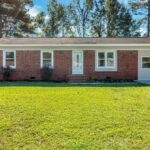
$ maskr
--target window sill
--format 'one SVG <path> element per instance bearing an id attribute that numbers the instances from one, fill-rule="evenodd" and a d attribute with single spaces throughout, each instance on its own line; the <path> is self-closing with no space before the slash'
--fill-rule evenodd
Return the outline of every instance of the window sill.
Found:
<path id="1" fill-rule="evenodd" d="M 15 70 L 16 68 L 16 66 L 9 66 L 10 68 Z M 5 68 L 8 66 L 3 66 Z"/>
<path id="2" fill-rule="evenodd" d="M 50 69 L 54 69 L 54 65 L 53 67 L 47 67 Z M 45 67 L 43 66 L 42 66 L 41 69 Z"/>
<path id="3" fill-rule="evenodd" d="M 118 71 L 117 68 L 96 68 L 95 71 L 98 72 L 117 72 Z"/>

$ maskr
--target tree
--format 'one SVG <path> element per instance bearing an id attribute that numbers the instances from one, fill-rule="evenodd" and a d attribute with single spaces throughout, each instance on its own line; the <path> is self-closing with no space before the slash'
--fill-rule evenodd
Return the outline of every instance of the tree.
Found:
<path id="1" fill-rule="evenodd" d="M 106 34 L 105 29 L 106 31 L 105 27 L 106 21 L 105 13 L 106 14 L 105 4 L 105 0 L 95 0 L 94 2 L 95 8 L 93 12 L 92 11 L 91 24 L 91 34 L 94 36 L 98 37 L 102 37 Z"/>
<path id="2" fill-rule="evenodd" d="M 73 30 L 74 26 L 73 22 L 72 21 L 72 15 L 71 17 L 72 10 L 72 6 L 70 4 L 67 6 L 63 6 L 63 16 L 60 22 L 61 22 L 61 28 L 60 26 L 61 36 L 64 37 L 73 37 L 75 34 Z"/>
<path id="3" fill-rule="evenodd" d="M 38 12 L 40 13 L 35 17 L 34 17 L 33 21 L 35 26 L 35 29 L 36 37 L 39 37 L 44 36 L 45 37 L 44 29 L 45 25 L 46 18 L 45 13 L 41 11 L 42 12 Z M 38 29 L 40 29 L 42 33 L 39 33 Z"/>
<path id="4" fill-rule="evenodd" d="M 83 2 L 79 0 L 75 0 L 73 4 L 72 5 L 72 18 L 74 22 L 74 31 L 75 29 L 78 34 L 78 36 L 83 37 L 85 37 L 87 34 L 87 32 L 86 32 L 88 28 L 89 24 L 90 26 L 90 20 L 89 22 L 90 15 L 94 5 L 93 0 L 84 0 Z"/>
<path id="5" fill-rule="evenodd" d="M 26 33 L 32 33 L 33 29 L 33 26 L 31 24 L 31 20 L 29 14 L 27 13 L 29 9 L 32 5 L 32 0 L 1 0 L 0 3 L 0 37 L 9 37 L 20 36 L 18 37 L 26 36 Z"/>
<path id="6" fill-rule="evenodd" d="M 126 9 L 123 5 L 122 7 L 121 5 L 120 10 L 118 14 L 118 18 L 117 22 L 118 21 L 116 25 L 117 26 L 116 29 L 117 30 L 116 33 L 117 33 L 116 35 L 120 37 L 131 37 L 133 32 L 133 29 L 131 33 L 131 28 L 133 24 L 132 16 L 131 15 L 128 9 Z"/>
<path id="7" fill-rule="evenodd" d="M 46 37 L 58 37 L 60 32 L 60 30 L 62 23 L 61 25 L 63 18 L 64 20 L 64 9 L 63 5 L 58 3 L 57 0 L 50 0 L 48 6 L 48 19 L 44 26 L 43 30 L 45 33 Z"/>
<path id="8" fill-rule="evenodd" d="M 129 5 L 130 5 L 133 15 L 138 16 L 136 20 L 136 24 L 138 24 L 140 30 L 141 26 L 143 28 L 147 28 L 147 35 L 144 34 L 144 36 L 146 36 L 150 37 L 150 0 L 146 0 L 142 2 L 141 2 L 138 0 L 134 1 L 130 1 Z"/>
<path id="9" fill-rule="evenodd" d="M 132 36 L 130 35 L 131 33 L 131 29 L 130 31 L 132 24 L 132 17 L 128 9 L 126 8 L 116 0 L 107 0 L 106 5 L 106 12 L 107 28 L 107 36 L 110 37 L 128 37 Z"/>
<path id="10" fill-rule="evenodd" d="M 46 16 L 44 12 L 40 12 L 35 18 L 34 21 L 36 25 L 36 28 L 40 28 L 44 34 L 43 35 L 47 37 L 61 37 L 74 36 L 72 21 L 72 16 L 70 15 L 72 11 L 72 7 L 71 5 L 65 6 L 61 4 L 58 3 L 57 0 L 50 0 L 48 6 L 48 13 Z"/>

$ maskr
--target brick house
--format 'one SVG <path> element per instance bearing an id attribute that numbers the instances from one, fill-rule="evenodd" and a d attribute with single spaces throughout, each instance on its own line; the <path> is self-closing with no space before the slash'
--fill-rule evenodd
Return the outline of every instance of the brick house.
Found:
<path id="1" fill-rule="evenodd" d="M 15 69 L 11 77 L 11 80 L 22 80 L 34 78 L 36 80 L 41 80 L 41 68 L 46 65 L 53 68 L 52 80 L 60 81 L 66 78 L 72 81 L 85 81 L 90 78 L 103 79 L 107 77 L 110 77 L 114 79 L 122 79 L 145 80 L 150 80 L 150 38 L 16 38 L 0 38 L 0 66 L 9 66 Z M 0 80 L 3 80 L 2 73 L 0 73 Z"/>

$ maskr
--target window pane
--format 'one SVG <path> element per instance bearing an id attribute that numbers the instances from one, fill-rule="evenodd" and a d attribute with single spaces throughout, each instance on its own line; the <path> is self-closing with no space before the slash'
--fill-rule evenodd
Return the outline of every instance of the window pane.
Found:
<path id="1" fill-rule="evenodd" d="M 11 60 L 6 60 L 6 66 L 14 66 L 14 60 L 13 59 Z"/>
<path id="2" fill-rule="evenodd" d="M 6 52 L 6 59 L 14 59 L 14 52 Z"/>
<path id="3" fill-rule="evenodd" d="M 105 59 L 105 53 L 101 52 L 99 53 L 98 54 L 98 58 L 101 59 Z"/>
<path id="4" fill-rule="evenodd" d="M 76 66 L 79 67 L 80 67 L 80 57 L 78 53 L 76 56 Z"/>
<path id="5" fill-rule="evenodd" d="M 98 55 L 98 66 L 101 67 L 105 67 L 105 53 L 103 52 L 99 52 Z"/>
<path id="6" fill-rule="evenodd" d="M 114 53 L 110 52 L 108 54 L 107 52 L 107 57 L 108 59 L 111 58 L 113 59 L 114 57 Z"/>
<path id="7" fill-rule="evenodd" d="M 46 67 L 52 67 L 51 61 L 47 60 L 43 60 L 43 66 Z"/>
<path id="8" fill-rule="evenodd" d="M 6 66 L 14 66 L 15 65 L 14 62 L 14 52 L 6 52 Z"/>
<path id="9" fill-rule="evenodd" d="M 107 66 L 110 67 L 114 67 L 114 60 L 110 59 L 108 59 L 107 62 Z"/>
<path id="10" fill-rule="evenodd" d="M 99 62 L 98 66 L 101 67 L 105 67 L 105 60 L 99 60 Z"/>
<path id="11" fill-rule="evenodd" d="M 150 68 L 150 63 L 143 63 L 143 68 Z"/>
<path id="12" fill-rule="evenodd" d="M 43 55 L 43 66 L 50 67 L 52 67 L 52 56 L 51 52 L 44 52 Z"/>
<path id="13" fill-rule="evenodd" d="M 147 62 L 150 63 L 150 57 L 145 57 L 141 60 L 143 60 L 143 62 Z"/>
<path id="14" fill-rule="evenodd" d="M 114 53 L 110 52 L 108 52 L 107 55 L 107 67 L 114 67 Z"/>
<path id="15" fill-rule="evenodd" d="M 49 52 L 44 52 L 43 55 L 43 59 L 51 59 L 51 53 Z"/>
<path id="16" fill-rule="evenodd" d="M 142 67 L 145 68 L 150 68 L 150 57 L 146 57 L 142 58 Z"/>

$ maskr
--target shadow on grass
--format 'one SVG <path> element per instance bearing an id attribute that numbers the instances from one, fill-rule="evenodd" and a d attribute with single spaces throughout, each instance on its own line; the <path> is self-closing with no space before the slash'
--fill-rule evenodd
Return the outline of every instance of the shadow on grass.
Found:
<path id="1" fill-rule="evenodd" d="M 46 82 L 34 82 L 20 81 L 16 81 L 14 82 L 0 82 L 0 87 L 143 87 L 148 86 L 148 85 L 136 82 L 126 83 L 86 83 L 82 84 L 74 83 L 62 83 Z"/>

